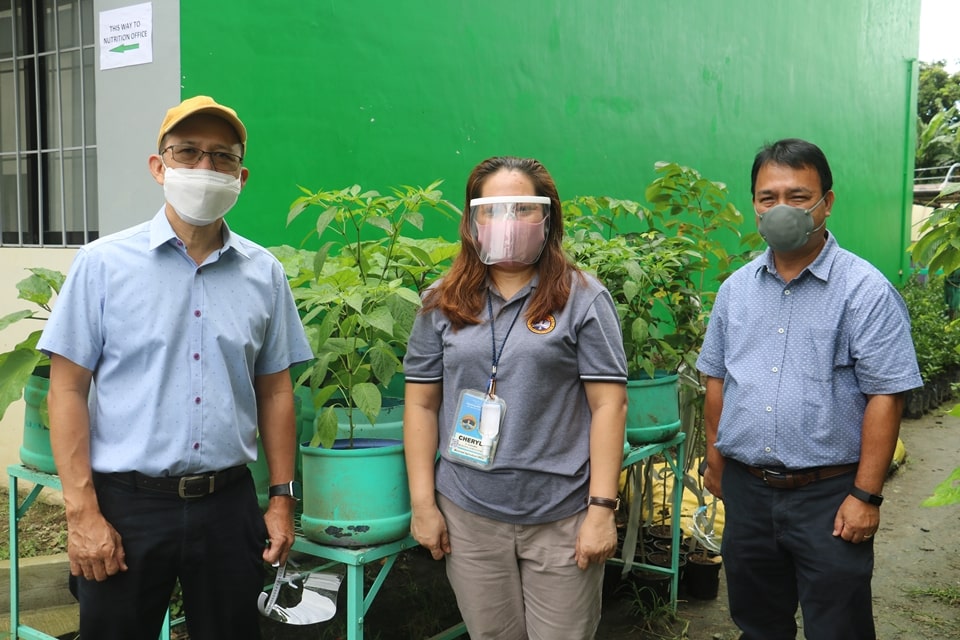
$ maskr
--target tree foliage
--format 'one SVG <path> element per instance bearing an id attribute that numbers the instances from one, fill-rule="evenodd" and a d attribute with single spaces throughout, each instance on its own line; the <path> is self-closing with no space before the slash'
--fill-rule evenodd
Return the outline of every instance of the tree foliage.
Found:
<path id="1" fill-rule="evenodd" d="M 942 60 L 930 63 L 920 62 L 918 97 L 918 117 L 925 123 L 929 123 L 938 113 L 946 111 L 957 105 L 960 100 L 960 72 L 950 74 L 945 70 L 946 61 Z M 950 123 L 956 123 L 960 121 L 960 117 L 955 110 Z"/>
<path id="2" fill-rule="evenodd" d="M 945 68 L 945 60 L 929 63 L 921 62 L 920 66 L 917 102 L 917 128 L 915 158 L 915 169 L 929 169 L 948 166 L 960 160 L 960 72 L 949 74 Z M 921 172 L 927 177 L 939 175 L 942 180 L 942 173 Z"/>

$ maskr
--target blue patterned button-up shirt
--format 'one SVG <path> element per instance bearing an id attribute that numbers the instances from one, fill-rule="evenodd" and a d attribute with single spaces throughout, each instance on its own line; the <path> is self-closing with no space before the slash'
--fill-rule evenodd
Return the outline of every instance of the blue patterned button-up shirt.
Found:
<path id="1" fill-rule="evenodd" d="M 722 409 L 716 446 L 722 455 L 753 466 L 781 466 L 792 469 L 849 463 L 859 461 L 862 423 L 868 395 L 896 394 L 922 385 L 911 337 L 909 315 L 901 296 L 875 267 L 839 246 L 831 233 L 820 255 L 789 284 L 777 274 L 770 249 L 732 275 L 719 289 L 697 368 L 706 375 L 724 380 Z"/>
<path id="2" fill-rule="evenodd" d="M 103 238 L 79 250 L 38 346 L 47 353 L 56 353 L 93 372 L 95 390 L 91 395 L 91 465 L 96 472 L 138 471 L 153 476 L 180 475 L 226 468 L 256 460 L 257 405 L 254 393 L 254 377 L 285 370 L 294 363 L 313 358 L 280 262 L 264 249 L 224 228 L 223 246 L 198 266 L 188 255 L 161 210 L 151 221 Z"/>

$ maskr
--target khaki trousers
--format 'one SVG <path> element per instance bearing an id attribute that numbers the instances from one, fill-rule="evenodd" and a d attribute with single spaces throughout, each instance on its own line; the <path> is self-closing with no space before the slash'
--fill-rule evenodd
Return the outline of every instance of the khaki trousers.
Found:
<path id="1" fill-rule="evenodd" d="M 538 525 L 512 525 L 469 513 L 438 494 L 437 503 L 445 518 L 452 551 L 446 558 L 446 571 L 471 640 L 592 640 L 600 620 L 603 564 L 592 563 L 587 570 L 579 569 L 574 558 L 575 542 L 586 511 L 556 522 Z"/>

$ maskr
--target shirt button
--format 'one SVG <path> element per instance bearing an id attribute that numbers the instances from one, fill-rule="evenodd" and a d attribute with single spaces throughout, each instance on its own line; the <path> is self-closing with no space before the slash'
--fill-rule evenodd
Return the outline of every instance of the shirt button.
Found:
<path id="1" fill-rule="evenodd" d="M 783 334 L 785 330 L 783 329 L 785 328 L 779 328 L 778 331 L 778 333 Z"/>
<path id="2" fill-rule="evenodd" d="M 775 373 L 778 372 L 778 367 L 773 367 L 771 371 Z"/>
<path id="3" fill-rule="evenodd" d="M 765 452 L 771 452 L 771 448 L 769 447 L 765 447 Z"/>
<path id="4" fill-rule="evenodd" d="M 784 295 L 790 296 L 789 295 L 791 294 L 791 290 L 788 289 L 784 291 Z"/>
<path id="5" fill-rule="evenodd" d="M 770 406 L 768 406 L 764 409 L 768 412 L 770 412 L 772 411 L 772 407 Z M 199 402 L 199 398 L 198 397 L 197 402 Z"/>
<path id="6" fill-rule="evenodd" d="M 199 310 L 195 310 L 194 313 L 195 317 L 200 317 L 201 315 L 201 311 Z"/>
<path id="7" fill-rule="evenodd" d="M 196 271 L 196 274 L 199 275 L 202 273 L 202 269 L 200 268 L 199 267 Z"/>
<path id="8" fill-rule="evenodd" d="M 201 399 L 200 397 L 196 397 L 194 401 L 196 405 L 201 403 Z M 769 408 L 768 409 L 769 411 Z"/>
<path id="9" fill-rule="evenodd" d="M 196 450 L 198 450 L 200 447 L 199 443 L 194 443 L 193 445 L 193 449 Z"/>
<path id="10" fill-rule="evenodd" d="M 199 360 L 200 358 L 200 354 L 198 353 L 194 353 L 193 355 L 193 359 L 195 360 Z"/>

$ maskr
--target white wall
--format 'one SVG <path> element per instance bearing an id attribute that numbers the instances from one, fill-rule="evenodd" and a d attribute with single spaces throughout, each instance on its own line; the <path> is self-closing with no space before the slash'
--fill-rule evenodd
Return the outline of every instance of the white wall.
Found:
<path id="1" fill-rule="evenodd" d="M 179 1 L 155 0 L 152 4 L 153 38 L 153 63 L 100 71 L 98 63 L 95 75 L 97 115 L 96 120 L 99 210 L 99 230 L 102 236 L 150 219 L 163 203 L 162 189 L 153 179 L 148 170 L 147 157 L 157 151 L 157 134 L 166 110 L 181 101 L 179 22 Z M 95 0 L 95 11 L 98 24 L 101 11 L 139 4 L 138 0 Z"/>

